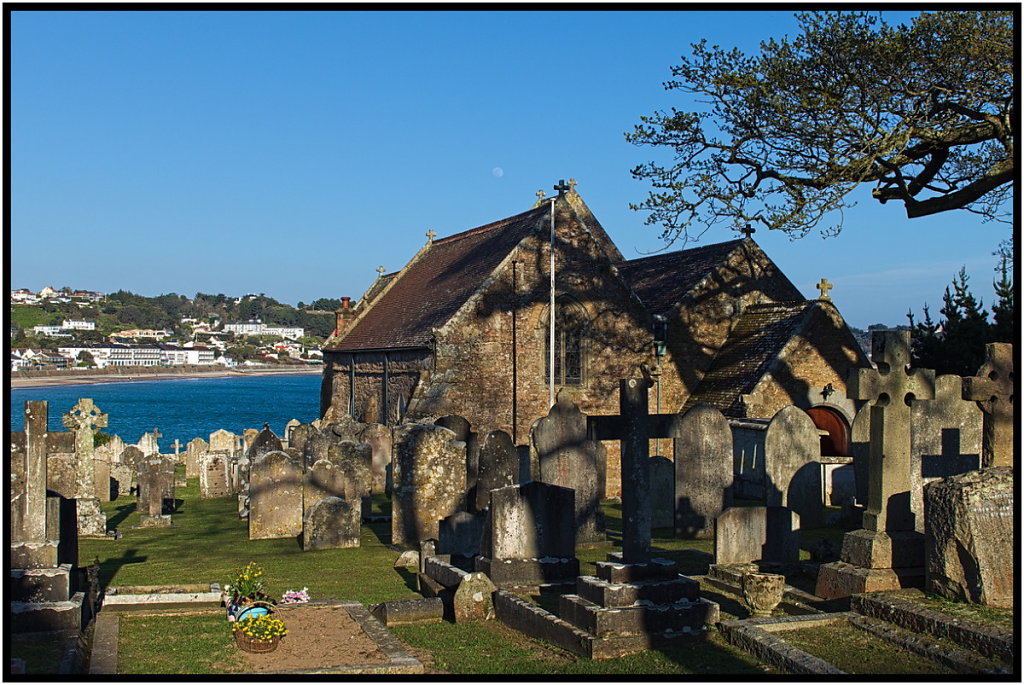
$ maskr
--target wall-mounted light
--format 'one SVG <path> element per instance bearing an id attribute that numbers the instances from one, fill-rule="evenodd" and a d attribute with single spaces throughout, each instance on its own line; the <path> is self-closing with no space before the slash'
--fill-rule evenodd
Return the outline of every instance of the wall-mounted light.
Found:
<path id="1" fill-rule="evenodd" d="M 835 392 L 835 390 L 831 383 L 827 383 L 824 387 L 821 392 L 824 399 L 827 400 L 829 396 Z"/>
<path id="2" fill-rule="evenodd" d="M 666 351 L 667 325 L 667 320 L 665 316 L 661 314 L 654 314 L 653 319 L 652 330 L 654 338 L 654 345 L 656 357 L 659 359 L 665 355 Z"/>

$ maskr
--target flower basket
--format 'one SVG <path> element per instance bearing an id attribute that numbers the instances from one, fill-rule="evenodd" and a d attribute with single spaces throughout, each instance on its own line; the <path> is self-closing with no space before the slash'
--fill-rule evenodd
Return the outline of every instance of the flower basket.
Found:
<path id="1" fill-rule="evenodd" d="M 280 643 L 280 636 L 274 636 L 267 640 L 262 640 L 253 638 L 240 631 L 235 631 L 234 635 L 237 646 L 244 651 L 252 653 L 267 653 L 272 652 L 277 649 Z"/>

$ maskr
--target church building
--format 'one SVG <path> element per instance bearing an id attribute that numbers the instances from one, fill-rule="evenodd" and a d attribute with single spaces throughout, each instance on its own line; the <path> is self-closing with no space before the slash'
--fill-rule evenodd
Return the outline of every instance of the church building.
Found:
<path id="1" fill-rule="evenodd" d="M 618 380 L 646 375 L 655 383 L 649 394 L 651 414 L 681 412 L 698 403 L 708 403 L 732 418 L 768 418 L 790 403 L 808 411 L 818 426 L 829 432 L 831 452 L 848 455 L 848 431 L 855 409 L 845 397 L 845 381 L 851 368 L 870 364 L 827 295 L 808 301 L 750 237 L 627 261 L 573 187 L 563 185 L 557 197 L 540 200 L 528 211 L 440 239 L 428 231 L 428 242 L 398 272 L 381 274 L 356 304 L 343 297 L 336 329 L 325 345 L 320 415 L 330 422 L 346 414 L 361 421 L 391 425 L 450 414 L 462 415 L 480 435 L 495 428 L 507 431 L 517 445 L 529 444 L 531 424 L 548 413 L 552 395 L 565 388 L 582 411 L 590 415 L 618 413 Z M 618 494 L 618 450 L 608 449 L 607 495 Z M 554 254 L 554 355 L 550 346 L 552 246 Z"/>

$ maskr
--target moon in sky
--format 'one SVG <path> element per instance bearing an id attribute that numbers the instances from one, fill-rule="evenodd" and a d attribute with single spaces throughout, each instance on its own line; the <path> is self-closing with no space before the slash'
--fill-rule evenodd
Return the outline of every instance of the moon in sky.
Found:
<path id="1" fill-rule="evenodd" d="M 504 174 L 504 170 L 500 167 L 496 167 L 492 169 L 492 173 L 494 177 L 501 178 Z"/>

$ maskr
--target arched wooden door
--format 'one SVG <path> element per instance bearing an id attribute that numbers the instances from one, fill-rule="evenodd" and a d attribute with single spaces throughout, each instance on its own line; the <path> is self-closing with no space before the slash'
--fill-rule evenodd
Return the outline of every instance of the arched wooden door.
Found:
<path id="1" fill-rule="evenodd" d="M 826 407 L 814 407 L 806 411 L 817 428 L 828 431 L 828 435 L 821 436 L 821 443 L 820 452 L 822 456 L 850 456 L 849 427 L 844 416 L 836 410 Z"/>

